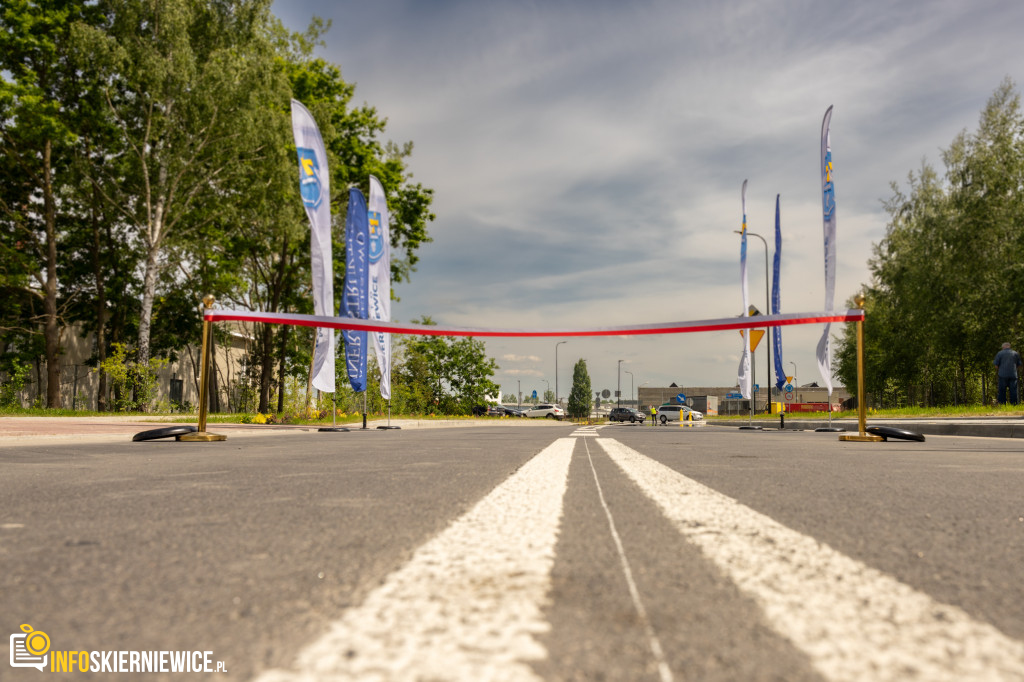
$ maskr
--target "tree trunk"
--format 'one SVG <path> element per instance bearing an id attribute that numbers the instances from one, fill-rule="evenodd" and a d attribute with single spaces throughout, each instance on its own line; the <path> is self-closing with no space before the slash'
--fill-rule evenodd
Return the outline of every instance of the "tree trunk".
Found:
<path id="1" fill-rule="evenodd" d="M 56 209 L 53 195 L 51 158 L 52 154 L 52 142 L 48 140 L 44 144 L 43 167 L 44 215 L 46 234 L 46 278 L 43 284 L 44 295 L 44 337 L 47 371 L 46 394 L 46 407 L 57 410 L 61 406 L 59 354 L 60 350 L 60 332 L 57 313 L 57 252 L 55 219 Z"/>
<path id="2" fill-rule="evenodd" d="M 211 326 L 209 337 L 209 350 L 210 354 L 209 361 L 209 384 L 208 388 L 209 392 L 209 411 L 212 413 L 217 413 L 221 411 L 219 391 L 219 383 L 217 373 L 215 335 Z"/>
<path id="3" fill-rule="evenodd" d="M 273 326 L 266 322 L 263 326 L 261 337 L 261 362 L 260 393 L 258 411 L 261 414 L 269 412 L 270 393 L 273 376 L 273 356 L 272 352 L 273 342 Z"/>
<path id="4" fill-rule="evenodd" d="M 308 374 L 306 392 L 305 407 L 307 414 L 311 406 L 312 394 L 312 381 L 313 373 L 317 331 L 313 328 L 313 334 L 312 349 Z"/>
<path id="5" fill-rule="evenodd" d="M 43 387 L 42 364 L 40 361 L 40 356 L 36 355 L 34 359 L 34 363 L 36 372 L 36 385 L 37 389 L 36 394 L 36 400 L 42 405 Z M 30 407 L 34 406 L 35 400 L 31 406 Z"/>
<path id="6" fill-rule="evenodd" d="M 277 412 L 282 414 L 284 410 L 285 388 L 285 362 L 287 343 L 287 338 L 290 327 L 289 325 L 284 325 L 281 334 L 282 339 L 279 362 L 278 377 L 278 401 Z"/>
<path id="7" fill-rule="evenodd" d="M 158 246 L 150 244 L 147 249 L 147 254 L 143 285 L 143 298 L 140 312 L 138 336 L 137 362 L 143 367 L 147 366 L 150 358 L 150 346 L 152 315 L 158 271 Z"/>
<path id="8" fill-rule="evenodd" d="M 963 403 L 968 404 L 967 393 L 967 377 L 966 364 L 962 350 L 959 359 L 959 364 L 960 394 L 963 398 Z"/>
<path id="9" fill-rule="evenodd" d="M 269 410 L 270 393 L 273 376 L 273 356 L 272 352 L 273 334 L 272 326 L 268 324 L 264 326 L 261 366 L 260 391 L 260 403 L 259 412 L 263 413 Z M 277 312 L 279 307 L 287 275 L 289 262 L 287 256 L 289 241 L 286 235 L 282 241 L 276 272 L 270 283 L 272 289 L 269 312 Z"/>
<path id="10" fill-rule="evenodd" d="M 155 204 L 151 206 L 147 216 L 147 254 L 143 285 L 143 299 L 140 313 L 138 339 L 138 362 L 144 367 L 149 365 L 152 313 L 155 296 L 156 283 L 159 272 L 159 256 L 164 234 L 164 224 L 166 207 L 164 194 L 167 184 L 167 169 L 162 165 L 158 172 L 158 197 Z"/>
<path id="11" fill-rule="evenodd" d="M 100 224 L 96 209 L 100 199 L 94 186 L 93 193 L 92 219 L 93 235 L 93 265 L 96 290 L 96 298 L 95 302 L 97 326 L 96 333 L 97 356 L 99 380 L 97 392 L 97 411 L 103 412 L 108 410 L 106 397 L 107 389 L 107 377 L 102 367 L 106 357 L 106 326 L 107 318 L 104 271 L 101 262 L 101 237 Z"/>

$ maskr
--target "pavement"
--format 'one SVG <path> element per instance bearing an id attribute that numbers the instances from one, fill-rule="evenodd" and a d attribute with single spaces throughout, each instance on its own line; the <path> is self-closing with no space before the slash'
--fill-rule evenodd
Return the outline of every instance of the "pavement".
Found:
<path id="1" fill-rule="evenodd" d="M 161 423 L 86 419 L 76 427 L 91 429 L 92 436 L 71 436 L 76 424 L 21 423 L 19 428 L 50 433 L 0 439 L 0 632 L 0 680 L 31 682 L 40 674 L 12 648 L 23 623 L 47 634 L 51 642 L 49 681 L 82 680 L 66 666 L 70 652 L 197 652 L 224 666 L 219 682 L 339 682 L 343 680 L 533 680 L 549 682 L 667 680 L 837 682 L 843 680 L 1024 681 L 1024 582 L 1019 579 L 1024 546 L 1024 441 L 951 437 L 877 444 L 839 441 L 833 433 L 713 426 L 690 428 L 494 419 L 465 420 L 474 426 L 321 434 L 308 427 L 214 426 L 229 437 L 226 443 L 131 442 L 129 434 Z M 127 671 L 122 680 L 151 679 L 152 674 Z"/>
<path id="2" fill-rule="evenodd" d="M 1024 438 L 1024 417 L 972 417 L 968 418 L 868 418 L 866 422 L 867 426 L 891 426 L 927 436 L 953 436 L 1007 438 Z M 815 419 L 785 418 L 785 430 L 812 430 L 829 426 L 828 419 Z M 858 431 L 858 419 L 832 419 L 831 425 L 853 433 Z M 712 418 L 707 420 L 709 424 L 717 426 L 732 426 L 736 427 L 750 423 L 733 420 L 716 420 Z M 757 419 L 753 423 L 768 429 L 779 429 L 779 419 L 767 420 Z"/>
<path id="3" fill-rule="evenodd" d="M 72 439 L 82 441 L 104 440 L 118 436 L 129 438 L 141 431 L 176 425 L 171 422 L 152 417 L 111 415 L 83 417 L 0 417 L 0 444 L 22 442 L 26 439 Z M 967 418 L 916 418 L 894 419 L 868 418 L 867 426 L 891 426 L 927 436 L 952 436 L 1006 438 L 1024 438 L 1024 417 L 971 417 Z M 396 419 L 369 420 L 366 427 L 371 430 L 388 425 L 405 429 L 472 428 L 499 424 L 521 427 L 550 427 L 563 422 L 540 419 Z M 242 436 L 279 435 L 289 432 L 312 432 L 321 427 L 313 425 L 212 423 L 206 429 L 211 432 Z M 829 426 L 828 420 L 791 418 L 785 419 L 785 431 L 810 431 Z M 736 428 L 747 425 L 747 421 L 716 419 L 712 417 L 704 422 L 709 426 Z M 854 433 L 858 431 L 857 419 L 832 419 L 831 425 Z M 779 430 L 779 420 L 756 419 L 753 424 L 771 430 Z M 361 430 L 361 423 L 337 425 L 354 430 Z"/>
<path id="4" fill-rule="evenodd" d="M 32 439 L 89 441 L 108 440 L 112 437 L 122 436 L 130 440 L 133 435 L 143 431 L 183 424 L 156 417 L 113 415 L 80 417 L 34 417 L 8 416 L 0 417 L 0 443 L 14 444 Z M 544 419 L 498 419 L 376 419 L 367 421 L 367 429 L 373 430 L 383 426 L 395 426 L 405 429 L 467 428 L 500 424 L 522 427 L 550 427 L 561 422 Z M 208 423 L 206 431 L 240 436 L 281 435 L 290 432 L 316 432 L 321 425 Z M 361 430 L 361 423 L 337 424 L 352 430 Z"/>

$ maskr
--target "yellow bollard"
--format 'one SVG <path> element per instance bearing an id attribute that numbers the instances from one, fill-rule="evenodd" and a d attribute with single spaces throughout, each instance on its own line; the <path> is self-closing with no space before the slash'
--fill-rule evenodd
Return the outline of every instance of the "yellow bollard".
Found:
<path id="1" fill-rule="evenodd" d="M 680 421 L 680 427 L 682 428 L 689 427 L 693 427 L 692 412 L 686 412 L 686 416 L 685 421 L 681 416 Z"/>
<path id="2" fill-rule="evenodd" d="M 197 432 L 178 436 L 175 440 L 187 442 L 210 442 L 227 440 L 225 435 L 206 433 L 209 372 L 209 337 L 211 333 L 211 323 L 204 319 L 203 324 L 202 351 L 200 381 L 200 399 Z M 212 308 L 215 301 L 214 296 L 208 295 L 203 298 L 203 302 L 206 309 Z"/>

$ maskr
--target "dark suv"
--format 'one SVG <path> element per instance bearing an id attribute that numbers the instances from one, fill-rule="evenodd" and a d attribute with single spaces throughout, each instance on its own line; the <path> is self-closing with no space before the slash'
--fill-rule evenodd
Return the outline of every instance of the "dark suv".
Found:
<path id="1" fill-rule="evenodd" d="M 608 418 L 611 423 L 616 421 L 623 422 L 627 421 L 634 423 L 638 421 L 642 423 L 645 419 L 645 415 L 637 409 L 629 407 L 616 407 L 611 409 Z"/>

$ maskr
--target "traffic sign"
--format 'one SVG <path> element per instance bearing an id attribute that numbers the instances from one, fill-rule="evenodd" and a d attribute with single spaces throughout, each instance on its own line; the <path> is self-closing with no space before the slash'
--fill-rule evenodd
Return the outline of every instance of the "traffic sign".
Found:
<path id="1" fill-rule="evenodd" d="M 532 394 L 532 398 L 535 399 L 539 398 L 536 390 L 533 390 Z"/>
<path id="2" fill-rule="evenodd" d="M 785 394 L 785 400 L 791 403 L 794 399 L 794 393 L 788 390 Z"/>
<path id="3" fill-rule="evenodd" d="M 757 349 L 759 343 L 765 334 L 765 329 L 751 329 L 750 348 L 752 352 Z M 741 337 L 745 335 L 745 330 L 739 330 Z"/>
<path id="4" fill-rule="evenodd" d="M 788 383 L 784 388 L 784 390 L 788 393 L 790 393 L 794 391 L 794 387 L 792 383 Z"/>
<path id="5" fill-rule="evenodd" d="M 681 404 L 685 403 L 686 399 L 686 395 L 682 393 L 681 393 L 676 396 L 676 398 L 677 402 Z"/>

